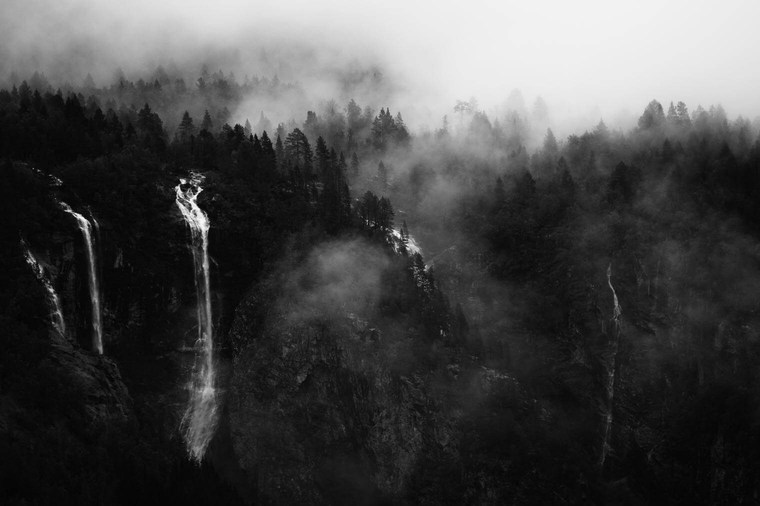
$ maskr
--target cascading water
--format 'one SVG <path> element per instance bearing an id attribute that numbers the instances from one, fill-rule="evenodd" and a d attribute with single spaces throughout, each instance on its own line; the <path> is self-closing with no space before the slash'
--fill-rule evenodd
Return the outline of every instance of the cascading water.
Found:
<path id="1" fill-rule="evenodd" d="M 33 254 L 25 241 L 21 238 L 21 246 L 24 252 L 26 262 L 33 271 L 36 277 L 43 285 L 47 292 L 48 303 L 51 307 L 52 311 L 50 315 L 52 325 L 63 338 L 66 332 L 65 323 L 59 297 L 54 289 L 51 281 L 44 268 L 38 260 Z"/>
<path id="2" fill-rule="evenodd" d="M 83 235 L 85 241 L 89 275 L 89 287 L 91 299 L 92 311 L 93 347 L 99 354 L 103 354 L 101 312 L 100 295 L 96 264 L 96 259 L 93 246 L 92 231 L 92 225 L 84 216 L 76 212 L 67 204 L 63 202 L 59 202 L 62 209 L 76 219 L 79 228 Z"/>
<path id="3" fill-rule="evenodd" d="M 418 254 L 416 253 L 422 254 L 421 249 L 416 241 L 413 236 L 409 235 L 402 235 L 401 229 L 392 229 L 391 232 L 392 235 L 396 240 L 398 244 L 405 244 L 408 251 L 411 255 Z M 396 245 L 396 249 L 400 248 Z"/>
<path id="4" fill-rule="evenodd" d="M 190 399 L 181 424 L 190 456 L 200 463 L 215 432 L 218 416 L 217 393 L 215 387 L 215 370 L 213 358 L 213 336 L 208 249 L 208 233 L 210 224 L 207 216 L 197 204 L 197 198 L 202 189 L 203 176 L 192 174 L 190 179 L 180 179 L 180 184 L 175 187 L 176 202 L 191 232 L 191 246 L 195 269 L 195 283 L 197 300 L 198 337 L 195 344 L 196 358 L 189 386 Z"/>
<path id="5" fill-rule="evenodd" d="M 603 424 L 602 444 L 599 461 L 599 467 L 603 469 L 608 454 L 610 450 L 610 441 L 613 419 L 613 408 L 615 389 L 615 376 L 617 365 L 617 354 L 619 346 L 620 328 L 620 320 L 622 312 L 616 292 L 611 282 L 612 268 L 610 263 L 607 270 L 607 281 L 613 297 L 613 311 L 609 333 L 609 349 L 606 354 L 606 362 L 605 366 L 607 375 L 605 387 L 605 402 L 602 410 L 603 420 Z"/>

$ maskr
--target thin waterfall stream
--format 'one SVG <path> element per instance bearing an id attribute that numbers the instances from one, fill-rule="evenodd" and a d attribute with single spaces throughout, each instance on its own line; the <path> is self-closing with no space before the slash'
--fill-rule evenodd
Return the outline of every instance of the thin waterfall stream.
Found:
<path id="1" fill-rule="evenodd" d="M 38 280 L 42 283 L 46 290 L 47 294 L 48 303 L 51 307 L 50 319 L 53 326 L 60 336 L 65 337 L 66 332 L 66 328 L 62 310 L 60 300 L 46 271 L 35 255 L 31 251 L 25 240 L 21 238 L 21 246 L 24 253 L 26 262 L 30 267 Z"/>
<path id="2" fill-rule="evenodd" d="M 101 310 L 100 293 L 96 263 L 96 257 L 93 245 L 92 225 L 89 220 L 82 215 L 74 211 L 69 205 L 64 202 L 59 202 L 60 207 L 67 213 L 73 216 L 76 220 L 85 242 L 88 267 L 89 283 L 89 288 L 91 299 L 92 313 L 93 347 L 99 354 L 103 355 L 102 328 L 102 317 Z"/>
<path id="3" fill-rule="evenodd" d="M 204 177 L 192 173 L 190 179 L 180 179 L 180 184 L 175 187 L 176 202 L 191 233 L 191 248 L 194 262 L 197 305 L 198 334 L 195 346 L 196 357 L 189 386 L 190 399 L 181 423 L 181 429 L 184 435 L 190 456 L 197 461 L 201 461 L 214 434 L 218 419 L 218 401 L 215 385 L 216 375 L 213 352 L 213 333 L 208 248 L 208 233 L 210 225 L 208 217 L 197 204 L 197 197 L 204 190 L 201 186 Z"/>

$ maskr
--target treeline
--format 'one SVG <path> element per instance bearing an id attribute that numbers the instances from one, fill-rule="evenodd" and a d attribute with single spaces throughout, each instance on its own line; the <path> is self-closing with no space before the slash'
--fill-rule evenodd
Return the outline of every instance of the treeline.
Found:
<path id="1" fill-rule="evenodd" d="M 38 90 L 40 94 L 61 94 L 64 98 L 74 93 L 82 105 L 90 108 L 95 101 L 105 111 L 109 109 L 120 112 L 131 109 L 134 113 L 146 102 L 162 117 L 171 134 L 177 126 L 184 110 L 189 110 L 194 116 L 201 117 L 205 109 L 211 111 L 214 122 L 219 126 L 230 120 L 230 114 L 246 99 L 257 98 L 267 103 L 279 99 L 300 103 L 305 100 L 304 92 L 297 84 L 283 82 L 276 76 L 270 77 L 247 76 L 239 83 L 233 73 L 226 74 L 221 70 L 211 73 L 205 65 L 196 78 L 189 78 L 179 70 L 167 70 L 160 66 L 152 73 L 136 79 L 129 79 L 121 70 L 117 70 L 111 82 L 104 86 L 97 86 L 89 74 L 80 84 L 74 85 L 67 83 L 54 88 L 44 74 L 36 73 L 24 80 L 13 74 L 7 87 L 12 95 L 17 91 L 23 95 L 25 89 Z M 256 125 L 256 131 L 271 129 L 271 122 L 262 114 Z"/>
<path id="2" fill-rule="evenodd" d="M 161 74 L 150 87 L 141 80 L 136 85 L 121 80 L 118 86 L 107 89 L 97 89 L 87 83 L 82 90 L 93 92 L 86 99 L 82 92 L 40 91 L 23 81 L 19 87 L 0 91 L 0 158 L 22 160 L 44 170 L 50 170 L 79 160 L 113 156 L 128 148 L 140 149 L 163 165 L 215 170 L 246 178 L 254 184 L 268 186 L 281 182 L 292 184 L 298 191 L 315 200 L 319 188 L 327 200 L 319 205 L 332 222 L 346 224 L 346 209 L 350 204 L 347 192 L 348 160 L 352 175 L 358 175 L 360 163 L 358 153 L 381 153 L 390 148 L 408 146 L 410 137 L 399 112 L 394 118 L 384 107 L 376 117 L 371 108 L 361 109 L 352 99 L 342 114 L 332 102 L 321 117 L 310 110 L 303 124 L 298 126 L 291 120 L 289 132 L 283 123 L 273 130 L 274 139 L 264 130 L 255 132 L 247 120 L 244 125 L 221 123 L 219 119 L 228 116 L 225 105 L 211 112 L 206 110 L 199 122 L 186 110 L 175 127 L 170 128 L 154 108 L 168 106 L 156 97 L 168 77 Z M 115 94 L 119 101 L 109 98 L 103 104 L 103 97 L 113 95 L 115 90 L 135 87 L 146 102 L 139 110 L 125 105 L 132 97 Z M 196 93 L 205 93 L 206 86 L 226 88 L 223 73 L 199 78 Z M 220 103 L 234 105 L 234 97 L 222 94 Z M 37 75 L 31 81 L 43 86 L 45 79 Z M 272 126 L 263 115 L 258 127 Z M 182 93 L 181 81 L 177 79 L 175 93 Z M 246 92 L 243 86 L 235 95 Z"/>
<path id="3" fill-rule="evenodd" d="M 760 286 L 760 206 L 760 142 L 756 128 L 742 117 L 731 122 L 719 106 L 690 112 L 683 102 L 664 107 L 655 100 L 646 107 L 635 129 L 626 133 L 611 131 L 601 122 L 594 130 L 559 141 L 549 130 L 541 147 L 531 154 L 522 145 L 508 146 L 489 135 L 480 149 L 465 156 L 432 154 L 441 164 L 419 163 L 397 187 L 411 186 L 416 174 L 423 197 L 437 177 L 461 188 L 432 219 L 419 207 L 422 225 L 458 233 L 439 234 L 440 249 L 458 246 L 458 253 L 434 263 L 446 289 L 471 317 L 468 349 L 516 376 L 548 412 L 547 433 L 562 434 L 562 438 L 533 439 L 515 456 L 501 455 L 496 444 L 484 444 L 473 466 L 511 462 L 510 477 L 532 476 L 532 466 L 559 466 L 566 471 L 555 477 L 554 490 L 567 492 L 582 484 L 591 501 L 724 504 L 752 501 L 760 485 L 756 472 L 760 455 L 746 443 L 760 437 L 750 414 L 759 407 L 757 362 L 760 358 L 758 290 Z M 513 420 L 505 428 L 492 428 L 487 439 L 495 442 L 530 429 Z M 414 199 L 401 194 L 393 202 L 411 203 Z M 482 116 L 472 120 L 490 133 Z M 547 459 L 553 464 L 531 464 L 532 459 Z M 616 317 L 615 297 L 623 313 Z"/>
<path id="4" fill-rule="evenodd" d="M 155 79 L 130 82 L 121 75 L 111 87 L 96 88 L 89 77 L 81 88 L 54 92 L 39 73 L 9 89 L 0 90 L 0 156 L 8 172 L 16 161 L 60 177 L 82 200 L 97 210 L 107 229 L 117 228 L 121 231 L 112 252 L 146 260 L 136 279 L 124 279 L 149 300 L 151 291 L 164 294 L 169 272 L 160 259 L 174 253 L 149 245 L 156 233 L 166 233 L 171 224 L 159 218 L 170 210 L 163 189 L 191 169 L 209 173 L 208 191 L 201 197 L 222 193 L 225 199 L 203 202 L 212 219 L 212 252 L 232 272 L 239 272 L 226 289 L 236 301 L 267 260 L 275 257 L 283 238 L 305 226 L 318 226 L 331 235 L 365 229 L 371 236 L 388 237 L 393 226 L 393 209 L 388 196 L 368 191 L 361 200 L 350 197 L 349 185 L 358 181 L 365 157 L 371 160 L 389 153 L 409 148 L 411 138 L 400 113 L 394 115 L 384 107 L 376 115 L 371 107 L 362 108 L 352 99 L 342 111 L 331 101 L 320 114 L 308 110 L 304 123 L 273 126 L 263 114 L 257 126 L 222 123 L 239 98 L 267 82 L 253 80 L 238 86 L 233 76 L 204 73 L 190 90 L 183 82 L 158 71 Z M 213 97 L 207 103 L 215 107 L 196 117 L 186 109 L 173 127 L 157 111 L 179 107 L 183 95 Z M 129 298 L 115 296 L 119 303 L 117 314 L 127 317 Z M 128 103 L 136 99 L 147 101 L 138 109 Z M 374 191 L 388 192 L 388 184 L 380 184 Z M 231 319 L 234 304 L 226 308 Z"/>

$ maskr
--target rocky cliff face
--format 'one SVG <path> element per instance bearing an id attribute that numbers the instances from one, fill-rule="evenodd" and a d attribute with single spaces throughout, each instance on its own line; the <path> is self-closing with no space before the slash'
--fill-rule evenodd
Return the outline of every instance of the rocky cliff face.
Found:
<path id="1" fill-rule="evenodd" d="M 213 500 L 236 505 L 238 496 L 220 481 L 212 468 L 189 463 L 177 429 L 187 395 L 184 388 L 193 354 L 185 351 L 185 342 L 192 343 L 195 307 L 191 255 L 185 249 L 184 225 L 173 209 L 172 177 L 121 187 L 98 184 L 102 169 L 89 175 L 110 205 L 92 206 L 100 226 L 96 231 L 95 244 L 103 296 L 104 356 L 92 353 L 91 310 L 83 242 L 75 222 L 55 205 L 60 199 L 89 215 L 89 209 L 65 186 L 52 187 L 22 164 L 8 168 L 8 177 L 16 191 L 3 204 L 9 220 L 0 223 L 0 272 L 4 279 L 0 293 L 0 324 L 5 330 L 0 339 L 0 484 L 0 504 L 33 503 L 119 504 L 160 503 L 207 504 Z M 46 289 L 25 262 L 18 241 L 22 236 L 42 265 L 59 298 L 66 324 L 65 336 L 52 330 Z M 124 175 L 137 181 L 142 175 L 128 172 Z"/>
<path id="2" fill-rule="evenodd" d="M 34 244 L 44 275 L 58 294 L 66 327 L 65 333 L 47 324 L 48 318 L 36 321 L 39 341 L 31 366 L 44 375 L 45 381 L 67 391 L 72 401 L 68 414 L 76 414 L 78 421 L 89 427 L 112 423 L 120 424 L 134 422 L 132 401 L 115 361 L 107 356 L 101 356 L 92 350 L 90 298 L 87 286 L 87 273 L 81 248 L 77 247 L 75 227 L 55 229 L 58 219 L 50 224 L 52 230 L 43 246 Z M 29 295 L 30 302 L 38 308 L 36 312 L 51 312 L 50 302 L 47 297 L 41 297 L 41 282 L 32 276 L 32 271 L 25 270 L 20 273 L 21 281 L 31 288 Z"/>
<path id="3" fill-rule="evenodd" d="M 277 503 L 333 503 L 337 498 L 333 495 L 348 482 L 349 488 L 340 491 L 342 504 L 352 502 L 352 497 L 364 499 L 398 494 L 420 449 L 425 420 L 413 409 L 414 394 L 411 382 L 392 377 L 382 363 L 375 362 L 383 346 L 380 334 L 365 321 L 349 316 L 331 321 L 315 320 L 291 325 L 282 320 L 282 315 L 271 314 L 273 320 L 260 329 L 235 358 L 235 370 L 228 399 L 234 446 L 242 467 L 254 475 L 261 496 Z M 232 331 L 237 339 L 253 329 L 244 329 L 241 324 Z M 256 305 L 256 296 L 247 302 Z"/>
<path id="4" fill-rule="evenodd" d="M 8 337 L 3 341 L 3 357 L 0 364 L 0 451 L 4 456 L 0 471 L 4 501 L 14 502 L 26 497 L 41 503 L 51 503 L 60 498 L 94 503 L 115 485 L 100 481 L 115 464 L 104 460 L 104 456 L 110 453 L 107 447 L 113 433 L 122 431 L 127 434 L 133 431 L 136 422 L 132 401 L 115 362 L 80 347 L 50 328 L 46 298 L 39 282 L 29 270 L 18 270 L 17 289 L 25 291 L 29 307 L 17 307 L 18 315 L 8 314 L 2 316 Z M 21 269 L 21 259 L 14 263 Z M 13 264 L 3 266 L 13 269 Z"/>
<path id="5" fill-rule="evenodd" d="M 432 461 L 469 482 L 473 501 L 493 495 L 502 478 L 481 466 L 469 470 L 462 468 L 469 452 L 466 432 L 472 418 L 494 399 L 536 419 L 537 408 L 526 401 L 527 396 L 512 377 L 480 366 L 474 358 L 465 358 L 458 348 L 425 337 L 415 306 L 389 319 L 386 310 L 404 296 L 399 292 L 374 291 L 371 279 L 376 272 L 369 260 L 380 263 L 378 279 L 401 273 L 407 289 L 414 289 L 413 268 L 404 274 L 405 261 L 384 261 L 354 244 L 342 245 L 348 256 L 335 259 L 331 245 L 319 247 L 304 260 L 281 270 L 253 287 L 237 309 L 230 337 L 235 349 L 232 377 L 226 399 L 233 448 L 251 492 L 249 499 L 278 504 L 365 504 L 436 501 L 428 488 L 445 488 L 445 478 L 437 468 L 425 468 Z M 330 274 L 340 269 L 340 280 L 356 288 L 347 299 Z M 366 272 L 354 272 L 355 261 L 366 267 Z"/>

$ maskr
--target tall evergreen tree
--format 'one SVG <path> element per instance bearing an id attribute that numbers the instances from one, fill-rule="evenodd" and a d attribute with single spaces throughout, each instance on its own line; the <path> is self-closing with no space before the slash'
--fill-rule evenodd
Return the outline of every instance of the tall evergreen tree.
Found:
<path id="1" fill-rule="evenodd" d="M 309 182 L 312 178 L 312 165 L 313 155 L 306 135 L 300 129 L 296 128 L 287 136 L 284 145 L 284 149 L 286 158 L 293 166 L 297 166 L 302 172 L 304 178 Z"/>
<path id="2" fill-rule="evenodd" d="M 201 130 L 204 130 L 210 133 L 213 127 L 213 123 L 210 115 L 208 110 L 205 110 L 203 119 L 200 126 Z"/>
<path id="3" fill-rule="evenodd" d="M 265 129 L 260 139 L 261 151 L 261 163 L 262 171 L 268 179 L 273 177 L 277 170 L 276 153 L 271 141 Z"/>
<path id="4" fill-rule="evenodd" d="M 387 231 L 393 228 L 394 213 L 393 208 L 389 199 L 382 197 L 378 203 L 376 225 L 383 230 Z"/>
<path id="5" fill-rule="evenodd" d="M 685 103 L 681 101 L 679 101 L 676 106 L 676 110 L 678 119 L 678 124 L 682 127 L 687 128 L 691 126 L 691 119 L 689 115 L 688 109 Z"/>
<path id="6" fill-rule="evenodd" d="M 329 167 L 331 160 L 326 144 L 323 138 L 319 136 L 316 143 L 315 153 L 316 163 L 316 167 L 319 178 L 326 183 L 326 179 L 328 175 Z"/>
<path id="7" fill-rule="evenodd" d="M 678 124 L 678 115 L 675 107 L 672 101 L 671 100 L 668 110 L 666 118 L 667 123 L 670 125 L 674 125 L 674 126 Z"/>
<path id="8" fill-rule="evenodd" d="M 195 135 L 195 126 L 194 128 L 192 117 L 190 116 L 188 111 L 184 111 L 183 115 L 177 130 L 176 137 L 178 141 L 182 143 L 186 143 L 190 141 L 191 136 Z"/>
<path id="9" fill-rule="evenodd" d="M 638 121 L 639 128 L 643 130 L 658 127 L 664 124 L 665 120 L 665 114 L 662 105 L 656 100 L 652 100 L 646 107 L 644 112 Z"/>
<path id="10" fill-rule="evenodd" d="M 285 152 L 282 140 L 280 135 L 278 134 L 276 138 L 275 147 L 276 166 L 279 173 L 284 173 L 286 157 L 285 156 Z"/>
<path id="11" fill-rule="evenodd" d="M 351 158 L 351 176 L 356 178 L 359 174 L 360 163 L 357 155 L 356 152 L 353 152 Z"/>

